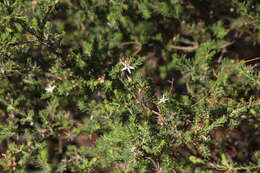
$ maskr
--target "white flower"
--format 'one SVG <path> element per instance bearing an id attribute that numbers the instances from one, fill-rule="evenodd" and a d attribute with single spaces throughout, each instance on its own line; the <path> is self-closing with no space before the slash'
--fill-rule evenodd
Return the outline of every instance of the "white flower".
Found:
<path id="1" fill-rule="evenodd" d="M 54 86 L 48 85 L 45 89 L 47 93 L 52 93 L 53 91 L 56 87 L 57 86 Z"/>
<path id="2" fill-rule="evenodd" d="M 130 150 L 131 152 L 135 152 L 136 148 L 134 145 Z"/>
<path id="3" fill-rule="evenodd" d="M 130 74 L 131 74 L 131 70 L 134 70 L 134 67 L 130 65 L 131 64 L 127 61 L 125 62 L 120 63 L 124 66 L 123 67 L 121 71 L 123 71 L 127 70 L 129 73 Z"/>
<path id="4" fill-rule="evenodd" d="M 163 97 L 159 100 L 158 104 L 162 104 L 166 102 L 166 101 L 170 99 L 166 98 L 163 94 Z"/>

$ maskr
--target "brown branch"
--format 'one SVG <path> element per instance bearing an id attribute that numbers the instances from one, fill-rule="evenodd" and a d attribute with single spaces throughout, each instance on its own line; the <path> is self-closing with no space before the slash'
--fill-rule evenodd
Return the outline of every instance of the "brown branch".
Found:
<path id="1" fill-rule="evenodd" d="M 218 171 L 234 171 L 245 170 L 256 169 L 260 168 L 260 165 L 251 166 L 245 167 L 228 167 L 220 166 L 216 166 L 212 164 L 208 165 L 208 168 L 217 170 Z"/>
<path id="2" fill-rule="evenodd" d="M 196 42 L 191 41 L 187 40 L 182 40 L 178 42 L 183 43 L 191 46 L 184 46 L 170 45 L 169 48 L 171 48 L 184 51 L 188 52 L 192 52 L 199 48 L 199 44 Z"/>
<path id="3" fill-rule="evenodd" d="M 192 52 L 196 50 L 196 48 L 197 50 L 199 46 L 198 45 L 190 46 L 178 46 L 170 45 L 169 48 L 171 48 L 184 51 L 188 52 Z"/>
<path id="4" fill-rule="evenodd" d="M 148 157 L 147 158 L 152 161 L 152 163 L 156 170 L 156 173 L 161 173 L 161 169 L 159 163 L 156 163 L 152 158 Z"/>
<path id="5" fill-rule="evenodd" d="M 196 42 L 194 42 L 186 40 L 183 40 L 179 42 L 190 45 L 192 46 L 183 46 L 171 45 L 168 47 L 175 49 L 184 51 L 188 52 L 192 52 L 198 49 L 199 48 L 199 44 Z M 220 50 L 221 49 L 225 48 L 233 44 L 235 42 L 226 42 L 228 43 L 224 43 L 224 44 L 219 46 Z"/>
<path id="6" fill-rule="evenodd" d="M 223 44 L 224 45 L 219 46 L 220 49 L 222 49 L 232 45 L 233 44 L 234 44 L 233 40 L 232 42 L 228 42 Z"/>
<path id="7" fill-rule="evenodd" d="M 130 42 L 125 42 L 121 43 L 117 46 L 119 49 L 123 49 L 124 46 L 131 45 L 135 45 L 135 47 L 136 51 L 132 54 L 132 56 L 136 56 L 141 50 L 142 48 L 142 44 L 136 41 L 128 41 Z"/>

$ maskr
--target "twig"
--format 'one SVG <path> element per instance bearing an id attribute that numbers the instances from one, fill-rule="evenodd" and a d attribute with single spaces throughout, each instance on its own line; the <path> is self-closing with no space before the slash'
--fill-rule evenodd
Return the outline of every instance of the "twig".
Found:
<path id="1" fill-rule="evenodd" d="M 234 171 L 245 170 L 256 169 L 260 168 L 260 165 L 251 166 L 245 167 L 228 167 L 220 166 L 216 165 L 216 166 L 212 164 L 210 164 L 209 163 L 208 168 L 213 169 L 220 171 Z"/>
<path id="2" fill-rule="evenodd" d="M 184 46 L 170 45 L 169 47 L 174 49 L 181 50 L 188 52 L 193 52 L 199 48 L 199 44 L 196 42 L 194 42 L 186 40 L 183 40 L 179 42 L 190 45 L 192 46 Z M 221 49 L 225 48 L 233 44 L 235 42 L 228 42 L 224 44 L 218 47 Z"/>
<path id="3" fill-rule="evenodd" d="M 181 50 L 188 52 L 192 52 L 196 50 L 196 48 L 197 50 L 199 46 L 198 45 L 190 46 L 178 46 L 170 45 L 169 47 L 174 49 Z"/>
<path id="4" fill-rule="evenodd" d="M 182 50 L 188 52 L 192 52 L 199 48 L 199 44 L 197 42 L 193 42 L 188 40 L 182 40 L 178 42 L 183 43 L 191 46 L 184 46 L 170 45 L 169 48 L 177 49 L 178 50 Z"/>
<path id="5" fill-rule="evenodd" d="M 127 42 L 124 42 L 119 44 L 118 47 L 120 49 L 121 49 L 125 46 L 130 45 L 135 45 L 135 47 L 136 51 L 132 54 L 132 56 L 136 56 L 141 50 L 142 48 L 142 44 L 136 41 L 131 41 Z"/>
<path id="6" fill-rule="evenodd" d="M 232 42 L 228 42 L 218 47 L 221 49 L 225 48 L 232 45 L 233 44 L 234 44 L 233 40 Z"/>
<path id="7" fill-rule="evenodd" d="M 156 170 L 156 173 L 161 173 L 161 169 L 158 162 L 157 164 L 152 158 L 148 157 L 147 158 L 152 161 L 152 163 L 154 166 Z"/>
<path id="8" fill-rule="evenodd" d="M 170 86 L 170 87 L 169 91 L 168 96 L 172 95 L 173 91 L 174 78 L 170 79 L 172 80 L 168 80 L 168 83 L 172 84 Z"/>

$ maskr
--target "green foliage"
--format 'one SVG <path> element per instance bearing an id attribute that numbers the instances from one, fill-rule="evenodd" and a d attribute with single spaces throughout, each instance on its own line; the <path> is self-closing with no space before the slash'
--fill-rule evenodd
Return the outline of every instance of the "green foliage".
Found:
<path id="1" fill-rule="evenodd" d="M 251 146 L 257 142 L 257 133 L 260 127 L 259 122 L 260 102 L 259 98 L 260 84 L 260 75 L 256 63 L 260 58 L 242 61 L 236 58 L 252 58 L 240 57 L 240 39 L 253 47 L 259 46 L 260 26 L 259 12 L 260 4 L 256 1 L 241 2 L 237 0 L 227 1 L 200 1 L 168 0 L 163 1 L 145 0 L 12 0 L 1 0 L 0 5 L 0 127 L 0 171 L 7 172 L 29 173 L 101 172 L 201 172 L 212 173 L 216 171 L 229 172 L 256 172 L 259 167 L 259 148 Z M 238 144 L 243 135 L 249 140 L 241 142 L 242 148 Z"/>

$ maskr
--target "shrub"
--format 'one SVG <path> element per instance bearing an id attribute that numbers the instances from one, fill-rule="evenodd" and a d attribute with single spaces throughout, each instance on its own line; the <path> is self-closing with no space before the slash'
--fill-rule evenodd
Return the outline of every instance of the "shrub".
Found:
<path id="1" fill-rule="evenodd" d="M 245 2 L 237 0 L 227 1 L 211 1 L 167 0 L 163 1 L 143 0 L 87 0 L 0 0 L 1 17 L 0 22 L 0 56 L 1 60 L 0 75 L 1 80 L 0 93 L 0 141 L 0 171 L 5 172 L 55 172 L 59 173 L 72 172 L 196 172 L 258 172 L 260 159 L 259 136 L 259 115 L 260 109 L 259 92 L 260 86 L 258 62 L 260 58 L 255 58 L 259 53 L 260 27 L 259 19 L 260 4 L 255 0 Z"/>

